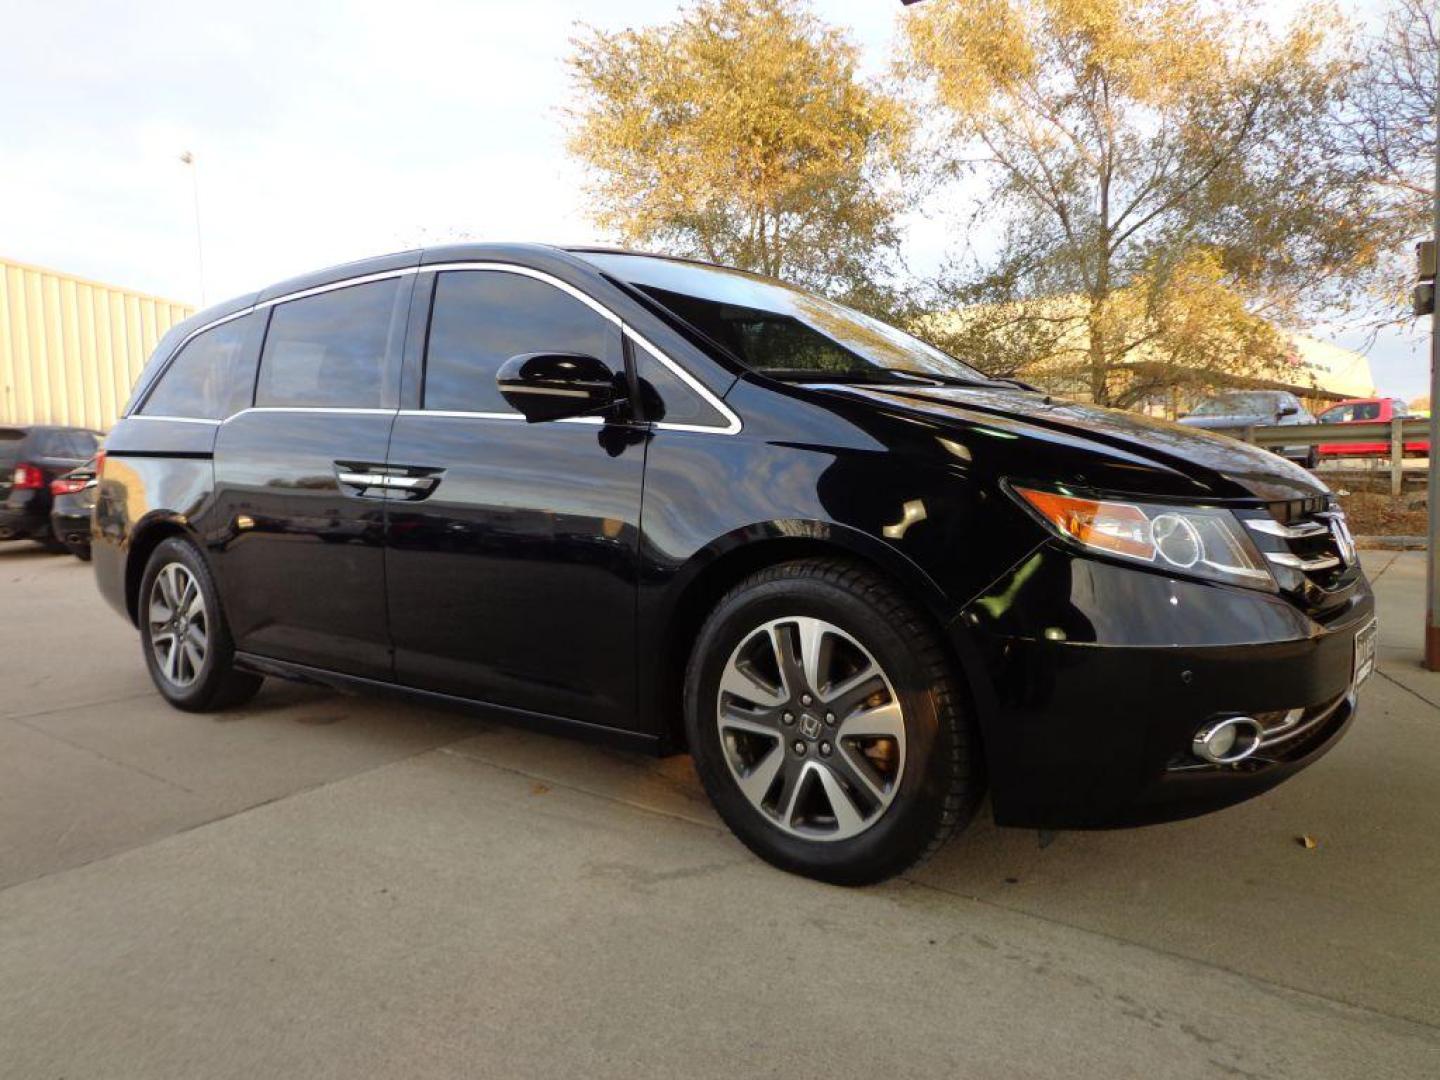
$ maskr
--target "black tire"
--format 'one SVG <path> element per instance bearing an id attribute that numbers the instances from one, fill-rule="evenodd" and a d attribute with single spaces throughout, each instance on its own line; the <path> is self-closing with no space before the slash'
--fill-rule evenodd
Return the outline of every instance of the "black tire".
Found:
<path id="1" fill-rule="evenodd" d="M 1303 464 L 1306 469 L 1313 471 L 1317 468 L 1319 461 L 1319 454 L 1317 448 L 1311 447 L 1307 454 Z"/>
<path id="2" fill-rule="evenodd" d="M 48 552 L 54 554 L 69 554 L 69 548 L 60 540 L 48 532 L 35 538 L 40 545 Z"/>
<path id="3" fill-rule="evenodd" d="M 91 561 L 92 555 L 92 550 L 90 546 L 78 546 L 70 547 L 70 552 L 78 559 L 85 562 Z"/>
<path id="4" fill-rule="evenodd" d="M 866 567 L 838 559 L 806 559 L 779 564 L 750 575 L 722 598 L 699 632 L 687 669 L 684 702 L 689 745 L 700 777 L 716 809 L 738 838 L 757 855 L 779 868 L 834 884 L 867 885 L 898 874 L 930 855 L 970 820 L 984 792 L 983 757 L 972 720 L 965 714 L 959 678 L 934 626 L 887 581 Z M 890 685 L 903 717 L 902 766 L 890 800 L 857 835 L 834 839 L 811 839 L 787 830 L 742 793 L 718 725 L 720 684 L 734 654 L 765 625 L 794 616 L 824 621 L 860 645 Z M 801 742 L 782 732 L 778 749 L 783 754 Z"/>
<path id="5" fill-rule="evenodd" d="M 242 704 L 257 694 L 263 681 L 261 676 L 236 669 L 234 665 L 234 647 L 211 573 L 199 549 L 189 539 L 172 537 L 161 542 L 150 556 L 141 581 L 138 603 L 138 619 L 142 648 L 150 675 L 160 693 L 172 706 L 185 711 L 210 712 Z M 151 600 L 159 575 L 173 564 L 178 564 L 197 586 L 204 604 L 203 623 L 205 643 L 202 662 L 191 673 L 193 677 L 182 684 L 165 672 L 161 651 L 164 646 L 155 644 L 151 631 Z"/>

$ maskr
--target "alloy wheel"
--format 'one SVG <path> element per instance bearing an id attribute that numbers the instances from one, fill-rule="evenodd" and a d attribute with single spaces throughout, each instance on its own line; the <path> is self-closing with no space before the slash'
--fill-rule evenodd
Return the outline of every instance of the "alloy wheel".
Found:
<path id="1" fill-rule="evenodd" d="M 854 637 L 832 623 L 810 616 L 791 616 L 769 621 L 748 634 L 733 651 L 720 677 L 716 716 L 723 753 L 739 789 L 753 807 L 786 833 L 812 840 L 835 841 L 853 838 L 874 825 L 893 801 L 904 769 L 906 744 L 903 711 L 890 679 L 873 657 Z"/>
<path id="2" fill-rule="evenodd" d="M 193 573 L 180 562 L 170 562 L 161 568 L 152 584 L 147 616 L 150 643 L 157 665 L 167 682 L 179 688 L 191 686 L 200 675 L 209 648 L 209 626 L 203 594 Z"/>

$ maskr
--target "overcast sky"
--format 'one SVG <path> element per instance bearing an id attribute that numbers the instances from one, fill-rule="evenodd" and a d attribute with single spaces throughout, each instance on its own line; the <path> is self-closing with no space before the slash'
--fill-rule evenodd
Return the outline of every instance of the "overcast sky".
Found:
<path id="1" fill-rule="evenodd" d="M 201 0 L 94 3 L 0 1 L 0 255 L 190 302 L 200 300 L 191 176 L 177 155 L 191 150 L 198 166 L 205 295 L 210 302 L 337 261 L 453 238 L 569 242 L 604 241 L 582 213 L 578 175 L 563 150 L 567 43 L 580 19 L 611 29 L 673 18 L 676 0 L 630 0 L 585 4 L 556 0 L 381 3 L 297 0 L 215 4 Z M 814 8 L 830 21 L 850 27 L 874 69 L 885 61 L 900 0 L 817 0 Z M 1417 335 L 1391 334 L 1370 351 L 1381 388 L 1410 397 L 1426 391 L 1428 365 Z M 907 234 L 906 257 L 914 269 L 930 269 L 956 240 L 939 218 L 916 221 Z"/>

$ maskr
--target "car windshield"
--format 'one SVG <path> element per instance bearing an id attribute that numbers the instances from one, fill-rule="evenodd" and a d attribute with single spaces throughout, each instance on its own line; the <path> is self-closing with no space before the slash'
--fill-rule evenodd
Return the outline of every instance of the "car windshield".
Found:
<path id="1" fill-rule="evenodd" d="M 930 380 L 985 384 L 994 382 L 981 372 L 900 330 L 840 304 L 769 279 L 730 269 L 647 256 L 585 252 L 580 255 L 613 277 L 643 292 L 648 298 L 729 351 L 748 368 L 776 378 L 798 381 L 884 382 Z"/>
<path id="2" fill-rule="evenodd" d="M 1233 393 L 1218 396 L 1204 401 L 1193 410 L 1192 415 L 1199 416 L 1256 415 L 1270 415 L 1277 411 L 1278 403 L 1274 395 L 1259 393 Z"/>

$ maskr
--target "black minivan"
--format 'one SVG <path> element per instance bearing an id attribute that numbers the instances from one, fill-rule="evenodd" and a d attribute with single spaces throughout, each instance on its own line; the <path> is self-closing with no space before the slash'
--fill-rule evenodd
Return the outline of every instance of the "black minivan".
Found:
<path id="1" fill-rule="evenodd" d="M 1342 515 L 1321 481 L 1277 456 L 1223 437 L 1052 397 L 984 374 L 881 322 L 782 283 L 710 264 L 614 251 L 467 244 L 386 256 L 295 279 L 196 314 L 164 337 L 106 445 L 93 527 L 94 565 L 103 594 L 137 626 L 155 686 L 177 708 L 201 711 L 245 702 L 267 674 L 472 707 L 539 728 L 665 753 L 689 750 L 715 807 L 742 841 L 773 864 L 831 882 L 869 883 L 905 869 L 966 823 L 988 790 L 997 823 L 1050 828 L 1106 827 L 1181 818 L 1235 803 L 1271 787 L 1328 751 L 1353 719 L 1357 688 L 1375 665 L 1374 604 Z"/>

